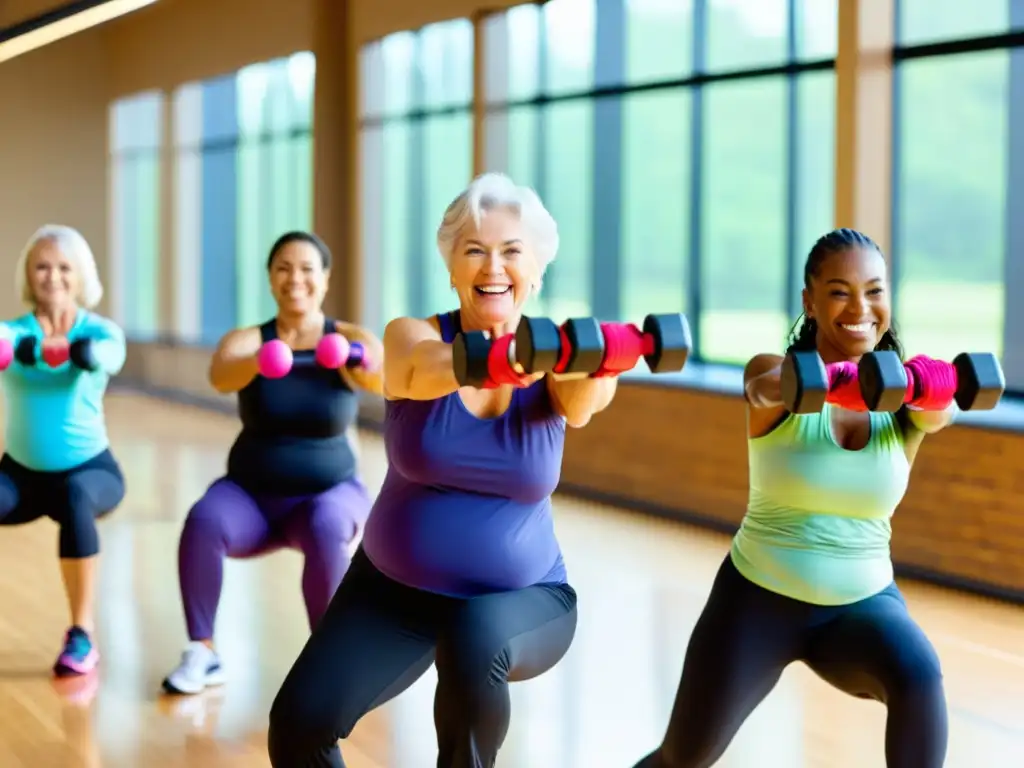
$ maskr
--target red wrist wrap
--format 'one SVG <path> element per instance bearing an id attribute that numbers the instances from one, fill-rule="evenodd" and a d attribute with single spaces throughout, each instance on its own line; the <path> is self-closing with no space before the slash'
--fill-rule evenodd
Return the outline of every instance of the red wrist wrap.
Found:
<path id="1" fill-rule="evenodd" d="M 481 388 L 492 389 L 507 384 L 518 387 L 525 386 L 527 375 L 518 373 L 513 367 L 509 358 L 509 350 L 515 338 L 514 334 L 507 334 L 492 342 L 487 362 L 489 380 Z"/>
<path id="2" fill-rule="evenodd" d="M 605 343 L 605 353 L 600 367 L 593 377 L 616 376 L 635 367 L 640 358 L 653 353 L 655 344 L 653 336 L 643 333 L 636 325 L 624 323 L 602 323 L 601 328 Z"/>

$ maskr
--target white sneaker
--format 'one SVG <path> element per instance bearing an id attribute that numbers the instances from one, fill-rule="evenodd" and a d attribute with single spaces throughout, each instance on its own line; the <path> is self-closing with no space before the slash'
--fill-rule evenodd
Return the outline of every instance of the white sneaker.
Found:
<path id="1" fill-rule="evenodd" d="M 162 683 L 164 690 L 173 694 L 198 694 L 208 687 L 222 685 L 226 680 L 218 655 L 205 644 L 198 642 L 190 642 L 183 653 L 181 663 Z"/>

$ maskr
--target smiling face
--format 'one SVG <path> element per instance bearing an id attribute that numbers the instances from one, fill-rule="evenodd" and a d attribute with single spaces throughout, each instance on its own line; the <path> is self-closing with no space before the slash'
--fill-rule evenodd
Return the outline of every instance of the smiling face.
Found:
<path id="1" fill-rule="evenodd" d="M 327 287 L 330 271 L 324 269 L 322 256 L 316 247 L 307 242 L 296 240 L 287 243 L 279 248 L 271 261 L 269 273 L 271 292 L 281 312 L 291 314 L 304 314 L 317 311 L 322 303 Z"/>
<path id="2" fill-rule="evenodd" d="M 803 291 L 804 309 L 807 317 L 817 322 L 817 346 L 825 362 L 844 359 L 856 359 L 874 349 L 891 325 L 891 307 L 885 259 L 877 249 L 855 246 L 830 253 L 820 264 L 816 274 L 812 276 L 810 288 Z"/>
<path id="3" fill-rule="evenodd" d="M 43 238 L 34 245 L 26 262 L 26 277 L 34 302 L 41 308 L 53 309 L 73 305 L 79 296 L 80 277 L 71 260 L 66 257 L 55 241 Z"/>
<path id="4" fill-rule="evenodd" d="M 468 328 L 476 327 L 487 329 L 512 321 L 519 316 L 522 307 L 540 281 L 539 263 L 530 245 L 520 218 L 515 212 L 504 209 L 494 209 L 483 213 L 479 228 L 471 221 L 467 228 L 461 233 L 450 261 L 450 275 Z"/>

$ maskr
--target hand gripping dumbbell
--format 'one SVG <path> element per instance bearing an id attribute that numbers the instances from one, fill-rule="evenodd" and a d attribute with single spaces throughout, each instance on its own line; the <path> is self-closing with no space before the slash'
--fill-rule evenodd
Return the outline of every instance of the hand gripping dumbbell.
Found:
<path id="1" fill-rule="evenodd" d="M 820 413 L 827 401 L 842 407 L 854 410 L 869 410 L 863 400 L 856 366 L 852 363 L 834 363 L 826 365 L 816 350 L 803 350 L 788 353 L 782 363 L 780 375 L 781 400 L 786 409 L 792 414 L 803 414 Z"/>
<path id="2" fill-rule="evenodd" d="M 548 319 L 522 317 L 517 334 L 494 339 L 482 331 L 462 331 L 452 342 L 453 372 L 459 385 L 480 388 L 494 385 L 519 383 L 525 375 L 553 370 L 563 353 L 566 357 L 568 366 L 574 372 L 590 372 L 598 370 L 603 354 L 603 342 L 598 323 L 594 320 L 569 321 L 561 329 Z"/>
<path id="3" fill-rule="evenodd" d="M 927 380 L 929 373 L 925 367 L 916 365 L 914 358 L 904 363 L 895 352 L 886 350 L 867 354 L 861 360 L 858 371 L 858 377 L 865 402 L 870 410 L 896 412 L 905 404 L 920 404 L 927 410 L 929 390 L 936 386 Z M 997 357 L 990 353 L 961 353 L 950 363 L 928 359 L 926 366 L 942 366 L 940 387 L 945 390 L 954 389 L 953 398 L 961 410 L 990 410 L 996 407 L 1005 389 L 1005 378 Z"/>
<path id="4" fill-rule="evenodd" d="M 458 334 L 453 342 L 453 371 L 460 386 L 483 387 L 489 382 L 500 383 L 511 383 L 524 374 L 553 371 L 564 353 L 566 359 L 564 372 L 594 372 L 599 368 L 603 354 L 603 341 L 599 325 L 595 319 L 569 320 L 561 330 L 549 319 L 522 317 L 515 337 L 496 341 L 481 331 L 469 331 Z M 495 342 L 505 345 L 505 355 L 496 360 L 491 360 Z"/>
<path id="5" fill-rule="evenodd" d="M 691 336 L 685 316 L 680 314 L 647 315 L 641 329 L 630 323 L 600 323 L 592 318 L 568 320 L 561 328 L 548 319 L 525 319 L 520 323 L 516 336 L 516 359 L 525 371 L 532 372 L 606 374 L 613 375 L 631 370 L 642 356 L 653 374 L 683 370 L 692 345 Z"/>
<path id="6" fill-rule="evenodd" d="M 517 366 L 515 358 L 515 339 L 511 334 L 496 340 L 491 338 L 487 333 L 480 331 L 463 331 L 458 333 L 452 343 L 453 373 L 460 386 L 484 388 L 507 384 L 518 385 L 524 375 L 521 366 Z"/>
<path id="7" fill-rule="evenodd" d="M 830 385 L 829 376 L 824 363 L 816 350 L 790 352 L 784 359 L 781 367 L 780 384 L 782 401 L 788 411 L 794 414 L 805 414 L 821 412 L 826 402 Z"/>
<path id="8" fill-rule="evenodd" d="M 295 365 L 306 367 L 317 365 L 325 369 L 336 370 L 344 367 L 351 368 L 360 367 L 366 369 L 371 368 L 373 362 L 369 357 L 365 348 L 360 342 L 350 342 L 340 333 L 330 333 L 323 336 L 314 351 L 306 350 L 294 351 L 285 343 L 279 339 L 273 339 L 263 344 L 257 354 L 257 360 L 260 374 L 269 379 L 281 378 L 287 375 Z"/>
<path id="9" fill-rule="evenodd" d="M 96 370 L 98 365 L 93 352 L 91 340 L 87 338 L 68 343 L 66 339 L 41 339 L 31 335 L 22 336 L 13 346 L 8 340 L 0 341 L 0 370 L 5 370 L 14 359 L 25 367 L 35 367 L 41 358 L 49 367 L 56 368 L 69 361 L 77 368 L 88 371 Z"/>

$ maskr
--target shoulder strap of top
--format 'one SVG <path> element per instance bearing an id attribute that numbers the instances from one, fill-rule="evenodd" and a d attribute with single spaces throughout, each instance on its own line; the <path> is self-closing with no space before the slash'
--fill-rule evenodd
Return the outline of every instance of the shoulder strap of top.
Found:
<path id="1" fill-rule="evenodd" d="M 452 343 L 456 335 L 461 332 L 461 319 L 459 310 L 455 310 L 450 312 L 438 314 L 437 318 L 440 328 L 442 339 L 445 343 Z"/>
<path id="2" fill-rule="evenodd" d="M 277 338 L 276 318 L 272 318 L 260 326 L 261 340 L 264 343 L 273 340 Z"/>
<path id="3" fill-rule="evenodd" d="M 337 332 L 336 321 L 332 318 L 325 316 L 323 331 L 324 335 L 332 334 Z"/>

